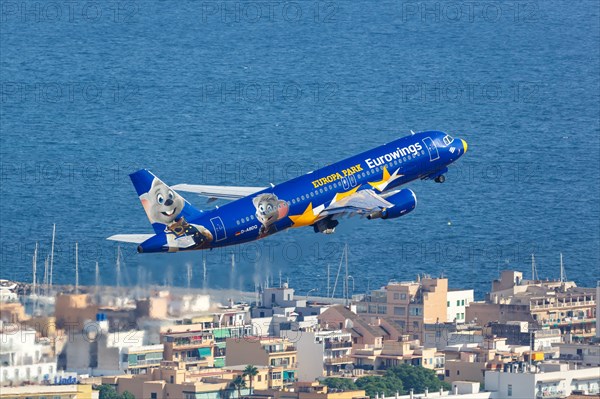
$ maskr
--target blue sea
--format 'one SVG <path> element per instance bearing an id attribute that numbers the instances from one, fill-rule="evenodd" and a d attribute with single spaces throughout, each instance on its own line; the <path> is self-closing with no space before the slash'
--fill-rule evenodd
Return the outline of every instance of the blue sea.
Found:
<path id="1" fill-rule="evenodd" d="M 150 284 L 181 286 L 191 286 L 253 290 L 255 286 L 289 281 L 299 294 L 326 295 L 329 269 L 331 291 L 341 266 L 335 294 L 340 296 L 345 264 L 340 258 L 347 244 L 350 294 L 378 287 L 391 280 L 413 280 L 419 275 L 448 276 L 451 288 L 474 288 L 480 298 L 503 269 L 518 269 L 530 278 L 532 252 L 541 278 L 559 278 L 559 253 L 563 254 L 567 277 L 584 286 L 595 286 L 600 274 L 600 1 L 350 1 L 179 1 L 139 0 L 112 2 L 0 1 L 0 18 L 1 114 L 0 278 L 30 281 L 34 246 L 39 241 L 38 278 L 50 249 L 52 226 L 56 224 L 54 283 L 74 284 L 76 241 L 79 248 L 80 282 L 93 285 L 98 261 L 101 284 L 116 284 L 116 244 L 104 239 L 116 233 L 148 233 L 152 232 L 127 174 L 148 167 L 168 184 L 262 185 L 277 183 L 418 130 L 439 129 L 466 140 L 470 151 L 451 169 L 444 184 L 422 181 L 409 184 L 418 195 L 418 206 L 410 215 L 394 220 L 345 219 L 333 235 L 315 234 L 311 228 L 289 230 L 260 241 L 221 250 L 183 254 L 135 254 L 135 245 L 122 245 L 121 285 Z M 184 197 L 199 208 L 210 209 L 220 204 L 189 194 Z"/>

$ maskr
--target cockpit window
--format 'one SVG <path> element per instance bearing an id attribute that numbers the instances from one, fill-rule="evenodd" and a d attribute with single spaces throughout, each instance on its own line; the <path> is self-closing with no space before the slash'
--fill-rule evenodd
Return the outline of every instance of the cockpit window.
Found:
<path id="1" fill-rule="evenodd" d="M 446 135 L 443 139 L 443 142 L 445 146 L 449 145 L 454 140 L 450 135 Z"/>

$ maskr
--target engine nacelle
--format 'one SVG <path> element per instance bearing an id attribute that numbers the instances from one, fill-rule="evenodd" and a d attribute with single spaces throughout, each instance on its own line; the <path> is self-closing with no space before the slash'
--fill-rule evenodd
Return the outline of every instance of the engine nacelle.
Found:
<path id="1" fill-rule="evenodd" d="M 393 206 L 373 213 L 367 216 L 368 219 L 382 218 L 383 219 L 391 219 L 406 215 L 416 207 L 417 201 L 415 193 L 409 189 L 403 189 L 396 193 L 384 199 L 393 204 Z"/>

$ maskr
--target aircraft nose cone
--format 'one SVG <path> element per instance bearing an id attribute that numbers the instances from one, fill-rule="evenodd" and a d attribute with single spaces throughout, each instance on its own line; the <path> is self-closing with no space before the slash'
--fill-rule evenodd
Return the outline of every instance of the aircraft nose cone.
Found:
<path id="1" fill-rule="evenodd" d="M 463 152 L 465 153 L 467 152 L 468 146 L 467 142 L 465 140 L 461 139 L 461 141 L 463 145 Z"/>

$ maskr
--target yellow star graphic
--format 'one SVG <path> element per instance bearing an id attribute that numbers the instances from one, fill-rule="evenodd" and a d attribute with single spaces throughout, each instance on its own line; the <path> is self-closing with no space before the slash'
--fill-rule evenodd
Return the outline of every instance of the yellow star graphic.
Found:
<path id="1" fill-rule="evenodd" d="M 336 194 L 332 202 L 332 204 L 355 193 L 359 188 L 360 186 L 355 187 L 355 188 L 345 192 L 336 193 Z"/>
<path id="2" fill-rule="evenodd" d="M 298 227 L 312 225 L 318 219 L 318 215 L 314 214 L 313 210 L 312 201 L 307 207 L 305 211 L 300 215 L 290 215 L 289 217 L 293 223 L 293 227 Z"/>
<path id="3" fill-rule="evenodd" d="M 380 191 L 384 191 L 383 190 L 387 184 L 388 180 L 390 179 L 390 175 L 388 171 L 387 172 L 387 167 L 384 167 L 383 172 L 383 179 L 379 181 L 371 182 L 369 182 L 370 185 L 376 189 Z M 381 189 L 380 186 L 384 186 Z"/>

